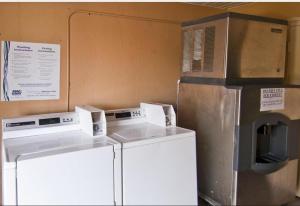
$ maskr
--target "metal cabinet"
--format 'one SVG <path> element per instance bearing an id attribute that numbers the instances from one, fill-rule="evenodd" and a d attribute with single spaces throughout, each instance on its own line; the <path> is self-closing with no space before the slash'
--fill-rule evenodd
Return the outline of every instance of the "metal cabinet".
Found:
<path id="1" fill-rule="evenodd" d="M 266 78 L 283 79 L 285 74 L 286 39 L 287 35 L 287 22 L 282 20 L 232 13 L 223 14 L 183 23 L 182 27 L 183 31 L 183 46 L 182 75 L 186 77 L 195 77 L 214 78 L 229 79 Z"/>

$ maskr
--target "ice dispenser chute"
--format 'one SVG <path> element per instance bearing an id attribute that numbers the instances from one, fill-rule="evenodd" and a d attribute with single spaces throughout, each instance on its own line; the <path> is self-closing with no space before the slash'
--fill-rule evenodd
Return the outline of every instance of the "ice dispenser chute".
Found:
<path id="1" fill-rule="evenodd" d="M 268 113 L 260 116 L 255 120 L 248 124 L 241 125 L 238 129 L 237 140 L 239 143 L 236 149 L 235 157 L 235 170 L 240 171 L 246 171 L 251 170 L 257 173 L 268 174 L 276 171 L 286 165 L 289 160 L 298 159 L 299 153 L 297 148 L 299 147 L 299 138 L 300 120 L 291 120 L 282 114 L 276 113 Z"/>
<path id="2" fill-rule="evenodd" d="M 275 171 L 279 169 L 285 165 L 288 161 L 288 140 L 289 136 L 288 127 L 290 120 L 286 117 L 280 114 L 270 114 L 268 115 L 263 115 L 253 123 L 252 148 L 252 164 L 251 169 L 256 172 L 261 173 L 270 173 Z"/>

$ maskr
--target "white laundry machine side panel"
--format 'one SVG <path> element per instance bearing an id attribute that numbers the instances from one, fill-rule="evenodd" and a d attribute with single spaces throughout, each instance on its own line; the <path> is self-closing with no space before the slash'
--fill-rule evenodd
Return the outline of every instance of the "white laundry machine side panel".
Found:
<path id="1" fill-rule="evenodd" d="M 196 165 L 196 155 L 195 136 L 193 135 L 183 138 L 178 138 L 171 141 L 165 141 L 123 149 L 123 205 L 197 205 L 197 188 Z"/>
<path id="2" fill-rule="evenodd" d="M 115 147 L 115 151 L 114 166 L 114 181 L 115 199 L 115 204 L 118 205 L 122 205 L 122 156 L 121 149 L 118 145 L 118 147 Z"/>
<path id="3" fill-rule="evenodd" d="M 2 205 L 16 205 L 16 176 L 15 167 L 10 166 L 2 165 L 3 169 L 2 178 Z"/>
<path id="4" fill-rule="evenodd" d="M 17 201 L 19 205 L 83 205 L 98 205 L 102 204 L 106 205 L 110 205 L 114 204 L 113 166 L 113 146 L 111 146 L 92 148 L 94 149 L 83 150 L 55 155 L 23 160 L 17 162 Z"/>

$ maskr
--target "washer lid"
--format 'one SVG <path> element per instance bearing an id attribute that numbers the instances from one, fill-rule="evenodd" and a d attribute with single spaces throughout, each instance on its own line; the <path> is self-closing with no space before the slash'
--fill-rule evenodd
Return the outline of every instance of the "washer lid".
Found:
<path id="1" fill-rule="evenodd" d="M 111 137 L 120 142 L 123 143 L 123 147 L 152 143 L 160 141 L 166 141 L 172 138 L 176 138 L 190 136 L 194 136 L 195 132 L 194 131 L 178 127 L 163 127 L 159 126 L 149 123 L 138 123 L 140 124 L 124 125 L 118 126 L 110 128 L 109 127 L 108 136 Z"/>
<path id="2" fill-rule="evenodd" d="M 69 152 L 92 148 L 105 146 L 109 146 L 117 143 L 105 136 L 93 137 L 79 130 L 75 130 L 77 131 L 72 131 L 55 133 L 43 135 L 29 136 L 20 138 L 4 139 L 4 147 L 6 151 L 7 159 L 8 162 L 20 161 L 20 160 L 40 157 L 42 156 L 53 155 L 61 153 Z"/>

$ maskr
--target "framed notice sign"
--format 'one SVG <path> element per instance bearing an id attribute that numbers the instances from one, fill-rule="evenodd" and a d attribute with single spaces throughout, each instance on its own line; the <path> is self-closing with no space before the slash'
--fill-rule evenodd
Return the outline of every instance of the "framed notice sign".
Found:
<path id="1" fill-rule="evenodd" d="M 60 45 L 56 44 L 34 43 L 7 41 L 1 41 L 1 101 L 35 100 L 42 100 L 59 99 L 60 91 Z"/>

